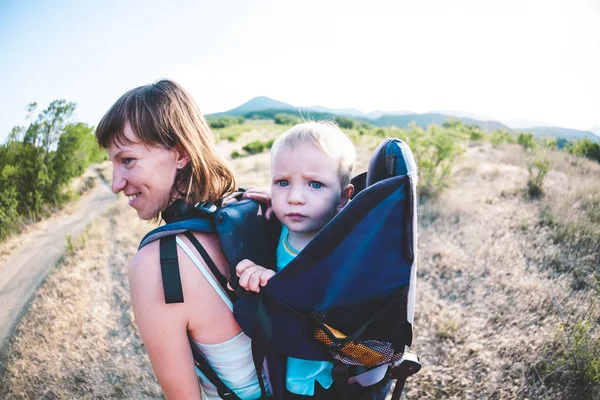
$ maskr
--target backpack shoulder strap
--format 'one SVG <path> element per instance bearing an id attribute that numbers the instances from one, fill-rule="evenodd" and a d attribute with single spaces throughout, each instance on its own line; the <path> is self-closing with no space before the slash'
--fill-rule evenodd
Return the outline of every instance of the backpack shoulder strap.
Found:
<path id="1" fill-rule="evenodd" d="M 237 299 L 237 295 L 233 292 L 227 287 L 228 282 L 227 278 L 223 275 L 209 255 L 205 249 L 197 239 L 190 231 L 186 231 L 184 234 L 196 249 L 218 282 L 233 303 Z"/>
<path id="2" fill-rule="evenodd" d="M 196 347 L 191 338 L 189 338 L 191 348 L 195 366 L 199 369 L 210 382 L 214 385 L 217 390 L 218 394 L 220 398 L 224 399 L 241 400 L 231 389 L 229 389 L 226 385 L 219 377 L 212 367 L 210 365 L 205 357 Z"/>
<path id="3" fill-rule="evenodd" d="M 177 256 L 176 241 L 175 236 L 165 236 L 160 239 L 160 259 L 161 271 L 165 301 L 167 304 L 184 302 L 179 266 Z"/>

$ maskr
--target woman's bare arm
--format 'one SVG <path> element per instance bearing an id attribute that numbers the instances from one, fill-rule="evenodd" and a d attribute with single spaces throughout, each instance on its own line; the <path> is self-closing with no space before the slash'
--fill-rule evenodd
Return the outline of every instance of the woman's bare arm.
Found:
<path id="1" fill-rule="evenodd" d="M 129 269 L 129 277 L 132 305 L 136 323 L 150 359 L 155 374 L 167 399 L 201 399 L 201 394 L 193 362 L 190 346 L 187 335 L 188 317 L 185 304 L 165 304 L 160 271 L 158 241 L 141 249 L 131 262 Z"/>

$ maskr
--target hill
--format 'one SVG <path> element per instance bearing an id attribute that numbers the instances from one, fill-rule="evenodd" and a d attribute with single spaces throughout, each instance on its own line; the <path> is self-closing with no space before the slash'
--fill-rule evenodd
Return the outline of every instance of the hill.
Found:
<path id="1" fill-rule="evenodd" d="M 254 98 L 243 104 L 233 109 L 224 112 L 214 113 L 206 116 L 242 116 L 250 112 L 268 109 L 296 112 L 297 108 L 289 104 L 269 98 L 265 96 L 260 96 Z"/>
<path id="2" fill-rule="evenodd" d="M 336 115 L 355 119 L 359 121 L 383 127 L 393 126 L 404 128 L 413 123 L 423 128 L 433 124 L 442 125 L 449 120 L 459 120 L 466 125 L 475 125 L 488 132 L 503 130 L 515 132 L 530 132 L 539 137 L 547 136 L 569 140 L 578 140 L 586 138 L 595 142 L 600 142 L 600 137 L 593 132 L 567 128 L 546 126 L 542 126 L 527 128 L 515 128 L 500 122 L 489 119 L 477 119 L 475 114 L 463 112 L 443 111 L 419 114 L 408 111 L 374 111 L 368 114 L 356 109 L 333 109 L 322 106 L 298 107 L 263 96 L 253 98 L 253 99 L 231 110 L 207 115 L 208 116 L 242 116 L 255 119 L 260 117 L 271 118 L 278 113 L 287 113 L 301 116 L 305 118 L 322 119 L 333 119 Z"/>

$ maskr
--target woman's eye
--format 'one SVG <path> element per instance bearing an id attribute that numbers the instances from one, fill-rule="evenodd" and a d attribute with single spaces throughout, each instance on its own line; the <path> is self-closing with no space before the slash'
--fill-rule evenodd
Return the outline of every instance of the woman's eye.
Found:
<path id="1" fill-rule="evenodd" d="M 276 183 L 281 187 L 285 187 L 289 185 L 289 182 L 286 180 L 280 180 Z"/>
<path id="2" fill-rule="evenodd" d="M 323 186 L 322 183 L 315 181 L 311 181 L 309 184 L 309 186 L 315 189 L 319 189 Z"/>

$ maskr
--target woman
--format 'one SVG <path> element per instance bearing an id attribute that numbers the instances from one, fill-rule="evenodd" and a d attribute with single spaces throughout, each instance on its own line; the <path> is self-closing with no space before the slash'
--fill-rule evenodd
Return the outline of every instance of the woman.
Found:
<path id="1" fill-rule="evenodd" d="M 163 211 L 177 199 L 182 199 L 189 204 L 205 201 L 215 202 L 236 189 L 234 174 L 217 153 L 211 130 L 191 97 L 182 87 L 171 81 L 163 80 L 154 84 L 136 88 L 123 95 L 110 109 L 102 119 L 96 131 L 97 142 L 107 150 L 114 167 L 112 189 L 114 193 L 123 192 L 129 199 L 129 204 L 143 220 L 158 219 Z M 200 270 L 207 270 L 201 257 L 185 237 L 178 237 L 178 259 L 185 302 L 165 305 L 159 259 L 159 241 L 154 242 L 141 249 L 130 263 L 129 274 L 132 305 L 137 325 L 156 375 L 167 398 L 182 399 L 201 399 L 201 394 L 194 366 L 188 335 L 227 386 L 243 399 L 260 398 L 260 391 L 251 355 L 250 339 L 242 333 L 232 314 L 232 306 L 220 287 L 211 285 Z M 228 277 L 228 267 L 215 234 L 195 232 L 194 236 L 200 241 L 220 271 Z M 200 380 L 205 398 L 218 398 L 215 388 L 201 375 Z M 196 263 L 188 256 L 191 251 L 197 257 Z"/>

